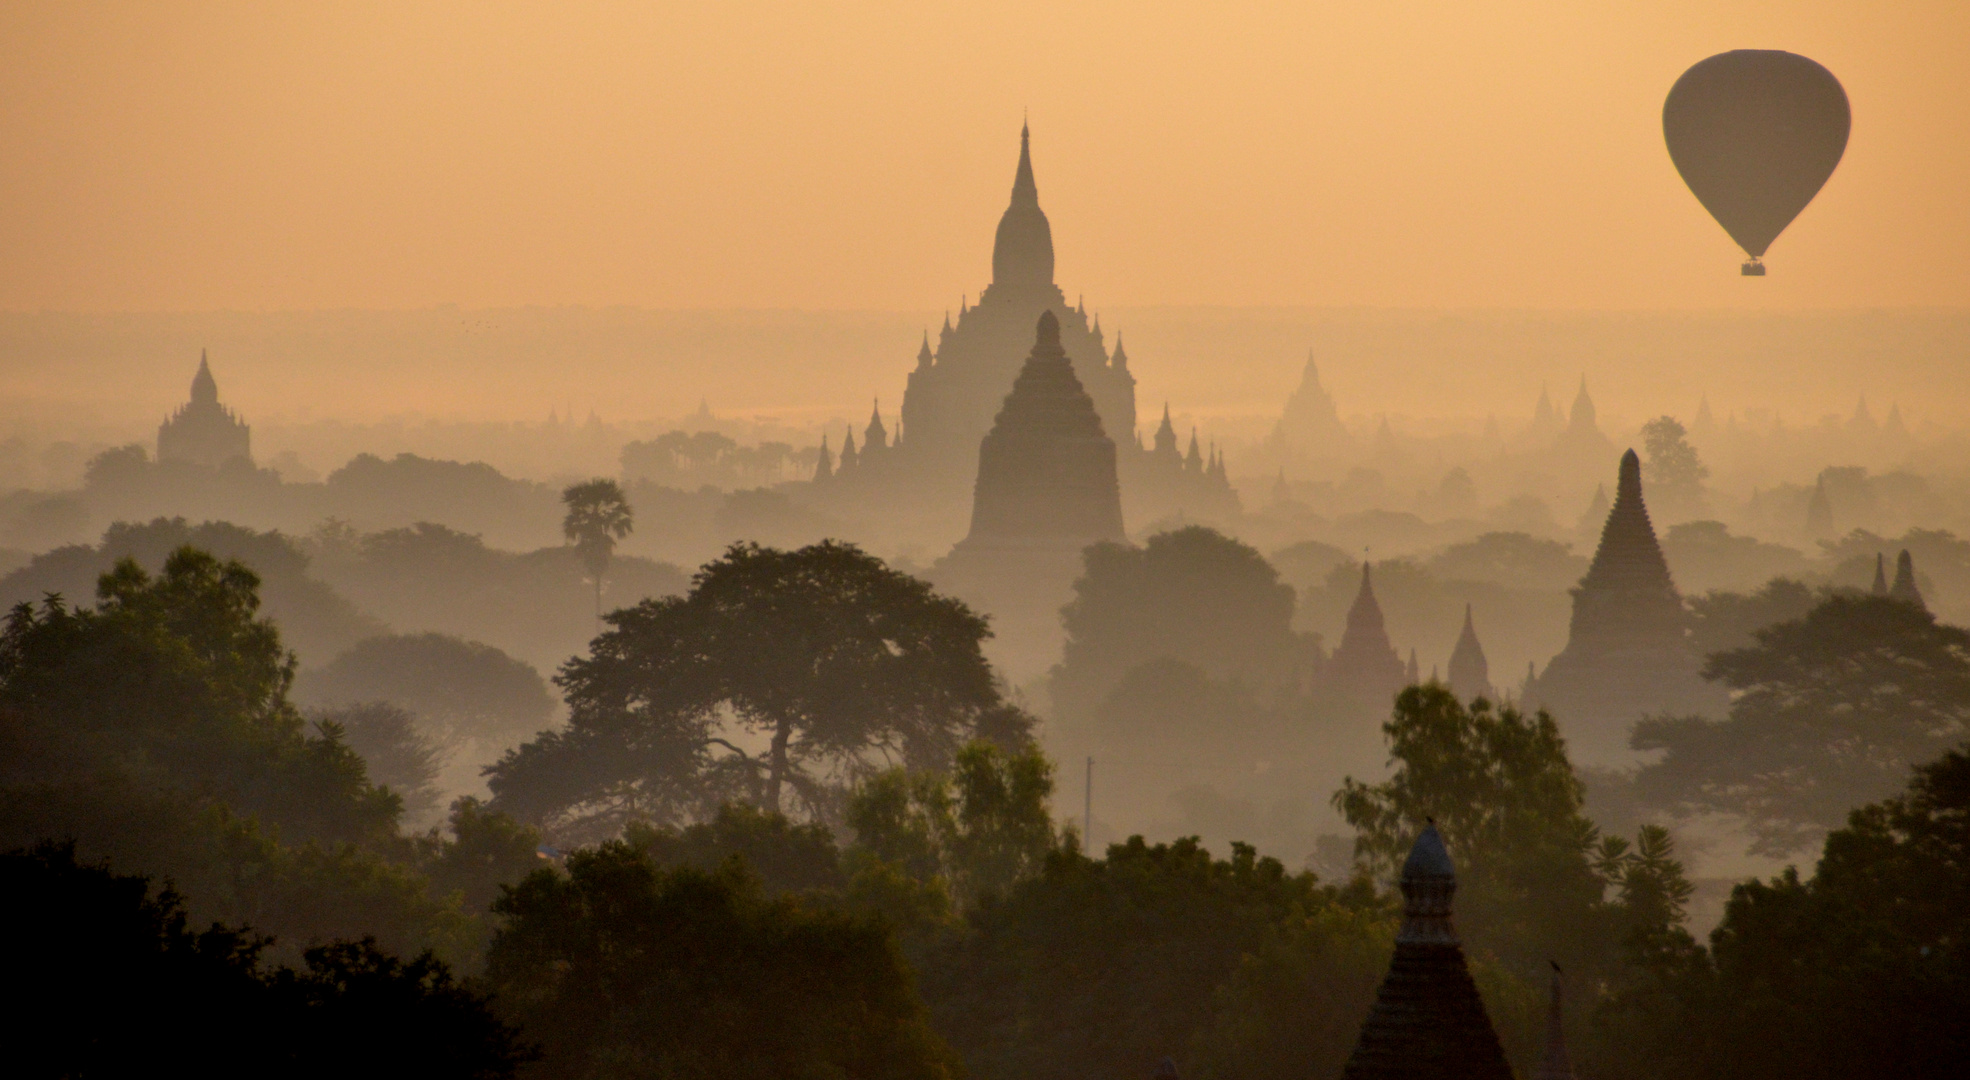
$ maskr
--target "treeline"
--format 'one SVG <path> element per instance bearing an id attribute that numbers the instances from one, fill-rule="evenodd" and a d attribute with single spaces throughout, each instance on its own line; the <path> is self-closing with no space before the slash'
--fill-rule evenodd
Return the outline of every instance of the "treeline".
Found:
<path id="1" fill-rule="evenodd" d="M 1396 916 L 1388 872 L 1425 820 L 1436 820 L 1460 866 L 1459 919 L 1488 1006 L 1522 1074 L 1537 1060 L 1547 963 L 1570 972 L 1569 1033 L 1583 1076 L 1939 1075 L 1962 1057 L 1970 901 L 1970 756 L 1948 750 L 1896 797 L 1858 810 L 1828 840 L 1817 872 L 1740 886 L 1707 948 L 1681 927 L 1689 885 L 1663 829 L 1607 836 L 1585 816 L 1581 785 L 1551 718 L 1459 699 L 1434 684 L 1404 690 L 1383 730 L 1393 770 L 1383 783 L 1347 782 L 1334 802 L 1356 831 L 1357 875 L 1327 882 L 1238 844 L 1222 859 L 1191 841 L 1151 845 L 1137 837 L 1094 855 L 1052 818 L 1053 770 L 978 652 L 988 627 L 961 605 L 844 544 L 785 551 L 741 546 L 699 571 L 689 592 L 615 612 L 591 652 L 560 672 L 572 723 L 525 745 L 495 767 L 493 804 L 455 803 L 446 828 L 406 836 L 399 793 L 375 783 L 334 722 L 310 722 L 289 699 L 295 668 L 245 566 L 181 548 L 153 575 L 126 561 L 104 576 L 89 610 L 54 599 L 15 608 L 0 639 L 0 846 L 8 900 L 33 933 L 17 977 L 46 993 L 4 1021 L 36 1072 L 59 1076 L 201 1060 L 214 1072 L 399 1067 L 435 1076 L 796 1075 L 1017 1078 L 1147 1074 L 1167 1056 L 1188 1076 L 1336 1076 L 1387 963 Z M 1970 657 L 1959 633 L 1895 601 L 1833 597 L 1755 641 L 1773 653 L 1801 634 L 1830 657 L 1898 648 L 1935 670 L 1919 693 L 1952 696 Z M 1879 690 L 1864 673 L 1823 693 Z"/>

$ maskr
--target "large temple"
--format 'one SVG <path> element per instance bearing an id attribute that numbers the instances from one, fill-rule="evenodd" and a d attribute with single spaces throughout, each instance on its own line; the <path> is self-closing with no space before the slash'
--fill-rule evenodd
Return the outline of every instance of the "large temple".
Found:
<path id="1" fill-rule="evenodd" d="M 974 303 L 961 303 L 955 321 L 948 316 L 934 339 L 926 333 L 907 378 L 901 409 L 893 430 L 876 408 L 859 441 L 851 429 L 835 451 L 822 453 L 814 475 L 817 496 L 880 503 L 886 499 L 958 496 L 976 475 L 980 447 L 1027 356 L 1039 315 L 1050 312 L 1058 326 L 1060 348 L 1116 450 L 1116 472 L 1131 513 L 1146 524 L 1171 515 L 1211 518 L 1236 514 L 1239 503 L 1216 448 L 1204 451 L 1194 430 L 1186 453 L 1167 413 L 1148 446 L 1137 433 L 1136 383 L 1119 335 L 1111 351 L 1100 323 L 1079 301 L 1071 305 L 1054 279 L 1055 257 L 1051 224 L 1040 205 L 1032 160 L 1030 131 L 1022 127 L 1020 151 L 1008 207 L 1001 217 L 994 240 L 991 281 Z"/>
<path id="2" fill-rule="evenodd" d="M 177 410 L 160 426 L 157 441 L 158 461 L 180 461 L 207 467 L 217 467 L 240 458 L 250 463 L 250 428 L 232 411 L 219 403 L 217 387 L 206 356 L 202 350 L 200 365 L 192 383 L 189 402 Z"/>
<path id="3" fill-rule="evenodd" d="M 1115 443 L 1107 435 L 1095 403 L 1080 381 L 1062 341 L 1061 324 L 1053 312 L 1043 310 L 1037 319 L 1034 342 L 989 431 L 979 442 L 970 532 L 930 573 L 938 583 L 994 615 L 999 660 L 1014 671 L 1036 671 L 1056 656 L 1062 635 L 1057 614 L 1081 568 L 1081 553 L 1089 544 L 1125 541 Z"/>
<path id="4" fill-rule="evenodd" d="M 1719 693 L 1700 678 L 1700 660 L 1688 639 L 1686 615 L 1644 504 L 1639 457 L 1631 449 L 1621 458 L 1616 495 L 1590 568 L 1574 591 L 1568 644 L 1527 687 L 1528 703 L 1551 711 L 1578 757 L 1601 765 L 1628 761 L 1628 731 L 1646 714 L 1714 712 Z"/>

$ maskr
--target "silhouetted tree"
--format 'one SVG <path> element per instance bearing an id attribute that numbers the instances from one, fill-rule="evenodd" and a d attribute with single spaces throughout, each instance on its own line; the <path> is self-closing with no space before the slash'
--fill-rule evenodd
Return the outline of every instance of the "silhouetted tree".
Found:
<path id="1" fill-rule="evenodd" d="M 1963 1023 L 1963 1004 L 1970 996 L 1970 755 L 1958 748 L 1919 768 L 1902 794 L 1851 812 L 1846 827 L 1828 834 L 1817 870 L 1809 880 L 1790 870 L 1766 882 L 1748 882 L 1735 888 L 1722 924 L 1712 937 L 1712 963 L 1696 963 L 1664 979 L 1633 1019 L 1626 1045 L 1627 1060 L 1651 1062 L 1652 1074 L 1737 1080 L 1748 1077 L 1818 1080 L 1857 1076 L 1947 1077 L 1959 1074 L 1970 1049 L 1970 1028 Z"/>
<path id="2" fill-rule="evenodd" d="M 436 633 L 386 635 L 365 639 L 320 670 L 303 674 L 297 691 L 303 699 L 335 704 L 384 700 L 412 711 L 433 738 L 452 745 L 470 737 L 502 742 L 535 734 L 548 724 L 556 705 L 546 682 L 531 665 L 487 644 Z"/>
<path id="3" fill-rule="evenodd" d="M 1711 472 L 1688 441 L 1686 428 L 1673 417 L 1663 416 L 1645 423 L 1642 432 L 1646 457 L 1646 472 L 1652 499 L 1687 511 L 1701 505 L 1703 484 Z"/>
<path id="4" fill-rule="evenodd" d="M 1049 804 L 1054 785 L 1052 763 L 1033 745 L 1011 754 L 983 741 L 960 749 L 949 773 L 912 773 L 897 768 L 870 777 L 851 794 L 845 821 L 856 834 L 852 854 L 863 855 L 881 865 L 860 867 L 868 889 L 886 872 L 904 875 L 969 907 L 999 896 L 1039 869 L 1056 842 Z"/>
<path id="5" fill-rule="evenodd" d="M 831 829 L 817 821 L 799 825 L 778 814 L 743 804 L 725 804 L 711 820 L 676 829 L 633 822 L 625 831 L 624 841 L 646 853 L 659 867 L 690 867 L 713 872 L 731 858 L 742 861 L 770 893 L 839 891 L 844 883 L 839 853 Z"/>
<path id="6" fill-rule="evenodd" d="M 1692 646 L 1701 657 L 1754 645 L 1756 633 L 1769 626 L 1798 619 L 1810 612 L 1823 597 L 1803 582 L 1780 577 L 1772 579 L 1752 593 L 1714 592 L 1688 598 Z"/>
<path id="7" fill-rule="evenodd" d="M 563 534 L 575 546 L 585 568 L 594 580 L 598 624 L 601 618 L 601 596 L 603 580 L 617 542 L 630 534 L 633 528 L 633 513 L 625 495 L 616 480 L 603 478 L 572 485 L 564 490 L 562 498 L 566 511 L 563 523 Z"/>
<path id="8" fill-rule="evenodd" d="M 642 850 L 614 841 L 570 856 L 566 874 L 538 871 L 496 903 L 506 921 L 489 950 L 488 974 L 503 1006 L 546 1050 L 535 1071 L 543 1077 L 612 1077 L 631 1073 L 681 1078 L 845 1076 L 913 1080 L 943 1080 L 955 1072 L 950 1053 L 932 1030 L 893 940 L 879 919 L 802 905 L 791 897 L 768 899 L 739 863 L 712 874 L 692 867 L 661 871 Z"/>
<path id="9" fill-rule="evenodd" d="M 1186 662 L 1216 680 L 1241 682 L 1257 690 L 1292 682 L 1298 665 L 1310 666 L 1310 649 L 1291 629 L 1295 593 L 1255 549 L 1206 527 L 1194 526 L 1152 536 L 1141 548 L 1105 543 L 1087 549 L 1083 574 L 1074 584 L 1074 597 L 1061 613 L 1068 639 L 1051 684 L 1056 704 L 1065 715 L 1086 718 L 1132 668 L 1164 657 Z"/>
<path id="10" fill-rule="evenodd" d="M 508 754 L 491 771 L 495 802 L 527 820 L 610 831 L 637 817 L 676 825 L 736 797 L 778 811 L 789 787 L 810 816 L 836 813 L 846 784 L 882 757 L 918 768 L 939 768 L 972 735 L 1012 736 L 1030 722 L 1003 702 L 980 648 L 987 624 L 967 607 L 849 545 L 829 542 L 789 552 L 738 544 L 698 573 L 689 596 L 645 601 L 607 616 L 612 629 L 596 639 L 591 655 L 570 660 L 556 680 L 567 694 L 571 723 Z M 766 750 L 750 754 L 724 734 L 732 728 L 764 738 Z"/>
<path id="11" fill-rule="evenodd" d="M 1606 883 L 1592 865 L 1598 833 L 1582 812 L 1584 797 L 1553 719 L 1543 712 L 1528 717 L 1512 707 L 1496 708 L 1481 698 L 1467 706 L 1445 687 L 1429 684 L 1403 690 L 1384 729 L 1394 770 L 1388 782 L 1372 786 L 1347 778 L 1333 802 L 1357 831 L 1356 853 L 1377 876 L 1391 880 L 1423 826 L 1433 819 L 1456 857 L 1459 881 L 1457 909 L 1468 943 L 1497 953 L 1524 973 L 1537 973 L 1550 957 L 1583 971 L 1597 955 L 1607 924 L 1600 906 Z"/>
<path id="12" fill-rule="evenodd" d="M 1070 1080 L 1083 1077 L 1144 1075 L 1165 1055 L 1189 1065 L 1198 1032 L 1212 1022 L 1220 999 L 1212 992 L 1291 921 L 1343 903 L 1336 893 L 1239 843 L 1228 860 L 1216 860 L 1192 838 L 1151 846 L 1137 836 L 1094 861 L 1068 846 L 1056 848 L 1034 874 L 1014 885 L 1003 897 L 972 910 L 962 932 L 944 936 L 917 965 L 933 1015 L 976 1077 L 998 1080 Z M 1360 1015 L 1326 1025 L 1350 1047 Z M 1380 909 L 1372 894 L 1357 892 L 1353 900 Z M 1329 1047 L 1316 1061 L 1347 1052 Z M 1385 952 L 1373 958 L 1385 968 Z"/>
<path id="13" fill-rule="evenodd" d="M 1839 823 L 1847 809 L 1890 791 L 1907 768 L 1970 734 L 1970 632 L 1944 624 L 1919 607 L 1883 597 L 1836 593 L 1799 618 L 1758 630 L 1755 645 L 1713 655 L 1704 672 L 1734 694 L 1729 719 L 1655 718 L 1638 723 L 1631 742 L 1637 750 L 1662 752 L 1661 760 L 1642 769 L 1636 780 L 1638 794 L 1655 806 L 1682 812 L 1720 812 L 1743 815 L 1754 831 L 1756 851 L 1776 855 L 1799 850 Z"/>
<path id="14" fill-rule="evenodd" d="M 23 1076 L 131 1076 L 192 1063 L 200 1075 L 216 1077 L 341 1077 L 382 1067 L 412 1075 L 469 1080 L 510 1076 L 527 1056 L 513 1031 L 494 1016 L 483 997 L 456 984 L 446 966 L 427 954 L 404 962 L 369 941 L 337 942 L 307 950 L 302 969 L 262 967 L 269 941 L 247 930 L 216 925 L 194 932 L 180 896 L 168 889 L 153 894 L 147 879 L 76 863 L 72 845 L 44 845 L 0 855 L 0 888 L 17 933 L 8 950 L 8 974 L 27 992 L 0 1014 L 0 1034 L 8 1043 L 9 1072 Z"/>
<path id="15" fill-rule="evenodd" d="M 438 795 L 433 785 L 445 755 L 438 746 L 417 731 L 416 717 L 407 710 L 386 702 L 370 702 L 317 712 L 313 720 L 325 733 L 331 725 L 364 762 L 371 781 L 392 791 L 401 799 L 404 812 L 413 819 L 423 819 L 436 808 Z"/>
<path id="16" fill-rule="evenodd" d="M 97 609 L 73 610 L 58 598 L 13 610 L 0 634 L 0 847 L 70 837 L 87 856 L 176 881 L 199 916 L 253 922 L 263 930 L 303 940 L 374 934 L 394 948 L 444 947 L 456 955 L 470 935 L 456 911 L 429 896 L 423 879 L 398 861 L 407 845 L 397 833 L 400 799 L 368 782 L 364 761 L 335 730 L 312 730 L 286 696 L 294 665 L 273 624 L 258 615 L 257 577 L 243 565 L 184 548 L 170 556 L 155 579 L 127 560 L 101 579 Z"/>

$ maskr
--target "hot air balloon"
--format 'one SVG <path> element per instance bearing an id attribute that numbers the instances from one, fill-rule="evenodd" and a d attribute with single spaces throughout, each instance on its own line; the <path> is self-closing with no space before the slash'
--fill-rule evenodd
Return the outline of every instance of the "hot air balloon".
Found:
<path id="1" fill-rule="evenodd" d="M 1811 201 L 1841 161 L 1852 117 L 1843 87 L 1827 69 L 1805 57 L 1777 50 L 1736 50 L 1707 58 L 1687 70 L 1672 87 L 1662 109 L 1664 136 L 1671 159 L 1693 194 L 1750 257 L 1741 270 L 1745 276 L 1764 276 L 1762 258 L 1771 243 Z"/>

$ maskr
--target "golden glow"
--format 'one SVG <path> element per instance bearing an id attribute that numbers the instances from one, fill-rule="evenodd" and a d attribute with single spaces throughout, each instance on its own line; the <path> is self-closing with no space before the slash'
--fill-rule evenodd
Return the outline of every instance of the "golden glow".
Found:
<path id="1" fill-rule="evenodd" d="M 0 25 L 0 308 L 105 311 L 594 304 L 889 309 L 940 307 L 985 281 L 992 226 L 1006 199 L 1021 109 L 1031 107 L 1041 200 L 1055 222 L 1062 285 L 1113 305 L 1167 304 L 1666 308 L 1960 305 L 1970 294 L 1970 6 L 1945 2 L 1466 2 L 1237 4 L 1002 3 L 10 5 Z M 1732 47 L 1784 48 L 1814 57 L 1844 81 L 1856 118 L 1847 157 L 1823 193 L 1771 250 L 1769 279 L 1739 279 L 1736 249 L 1683 188 L 1660 144 L 1659 105 L 1689 63 Z"/>

